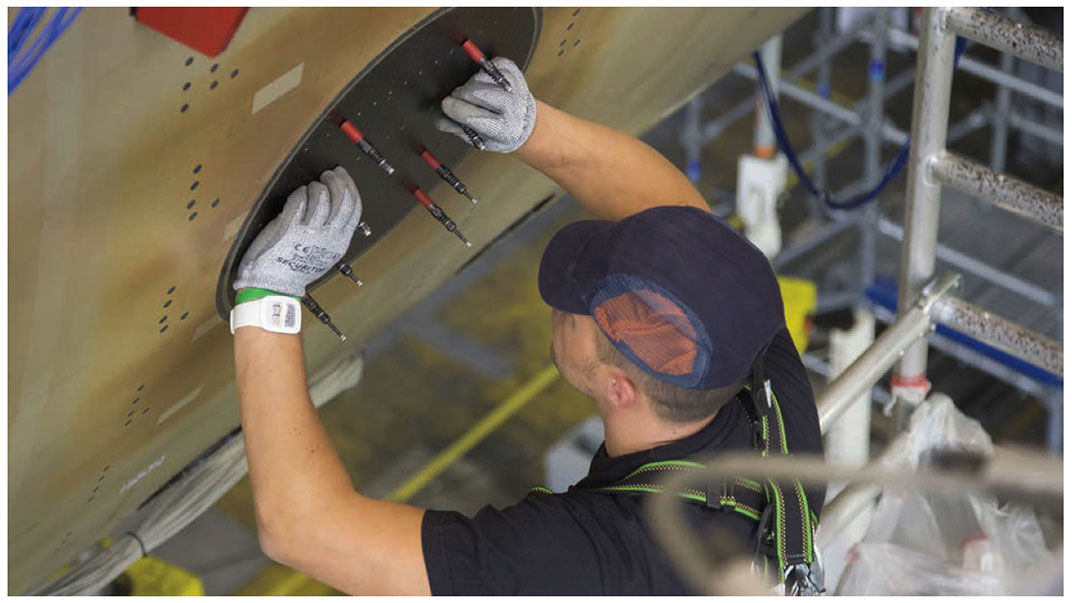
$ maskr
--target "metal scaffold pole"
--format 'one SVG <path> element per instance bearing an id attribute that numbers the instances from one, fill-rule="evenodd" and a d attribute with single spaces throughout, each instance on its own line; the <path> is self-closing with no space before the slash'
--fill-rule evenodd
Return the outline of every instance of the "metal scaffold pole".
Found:
<path id="1" fill-rule="evenodd" d="M 948 123 L 951 82 L 954 64 L 955 37 L 944 29 L 944 8 L 927 8 L 923 11 L 920 29 L 920 41 L 911 132 L 912 147 L 909 154 L 904 224 L 905 228 L 898 293 L 898 315 L 910 312 L 912 301 L 918 297 L 923 287 L 934 275 L 940 207 L 941 185 L 929 177 L 928 161 L 944 148 Z M 924 338 L 909 346 L 894 371 L 892 390 L 895 397 L 913 404 L 922 403 L 929 388 L 926 376 L 928 343 Z"/>

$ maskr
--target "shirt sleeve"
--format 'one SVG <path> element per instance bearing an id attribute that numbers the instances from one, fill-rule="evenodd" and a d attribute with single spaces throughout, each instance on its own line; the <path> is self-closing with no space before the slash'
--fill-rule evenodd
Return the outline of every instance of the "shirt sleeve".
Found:
<path id="1" fill-rule="evenodd" d="M 595 544 L 562 495 L 531 495 L 516 505 L 500 510 L 487 505 L 471 518 L 456 512 L 426 511 L 422 524 L 422 547 L 432 595 L 522 595 L 601 594 L 602 580 Z"/>

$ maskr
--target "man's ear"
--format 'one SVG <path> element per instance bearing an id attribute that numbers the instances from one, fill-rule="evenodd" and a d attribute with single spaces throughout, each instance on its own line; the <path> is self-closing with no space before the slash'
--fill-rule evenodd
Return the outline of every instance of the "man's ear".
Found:
<path id="1" fill-rule="evenodd" d="M 624 410 L 632 408 L 638 401 L 639 395 L 638 385 L 631 379 L 627 373 L 615 367 L 611 370 L 606 382 L 606 394 L 608 402 L 617 410 Z"/>

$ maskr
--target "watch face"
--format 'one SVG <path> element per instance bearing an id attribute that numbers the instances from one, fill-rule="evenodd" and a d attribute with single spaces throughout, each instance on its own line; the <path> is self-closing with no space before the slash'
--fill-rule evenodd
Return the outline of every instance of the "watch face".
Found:
<path id="1" fill-rule="evenodd" d="M 285 315 L 283 321 L 283 327 L 286 329 L 295 329 L 297 318 L 296 304 L 286 304 Z"/>
<path id="2" fill-rule="evenodd" d="M 262 298 L 266 305 L 266 314 L 263 326 L 269 330 L 287 333 L 296 332 L 299 322 L 299 308 L 296 301 L 290 298 L 276 297 Z"/>
<path id="3" fill-rule="evenodd" d="M 237 305 L 231 312 L 231 332 L 235 333 L 235 329 L 247 326 L 255 326 L 271 332 L 290 334 L 296 334 L 300 332 L 301 317 L 301 308 L 298 302 L 292 298 L 280 296 L 269 296 Z"/>

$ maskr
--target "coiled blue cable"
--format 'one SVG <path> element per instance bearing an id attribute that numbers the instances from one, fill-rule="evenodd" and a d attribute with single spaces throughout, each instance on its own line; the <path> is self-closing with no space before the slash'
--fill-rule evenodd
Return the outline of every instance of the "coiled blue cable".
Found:
<path id="1" fill-rule="evenodd" d="M 907 162 L 910 148 L 910 140 L 905 143 L 886 169 L 878 183 L 871 189 L 845 201 L 835 200 L 829 191 L 820 190 L 804 169 L 790 142 L 781 118 L 778 102 L 772 91 L 760 54 L 757 50 L 753 55 L 758 74 L 757 80 L 764 100 L 764 105 L 772 126 L 779 148 L 785 155 L 789 163 L 798 177 L 812 195 L 820 199 L 828 208 L 836 210 L 851 210 L 856 209 L 876 199 L 879 195 L 900 172 Z M 955 48 L 954 71 L 966 46 L 966 39 L 957 36 Z"/>
<path id="2" fill-rule="evenodd" d="M 58 8 L 27 49 L 23 53 L 23 46 L 43 16 L 46 9 L 42 7 L 31 7 L 20 9 L 9 32 L 9 96 L 29 74 L 46 51 L 66 30 L 81 11 L 81 7 L 74 8 L 62 7 Z"/>

